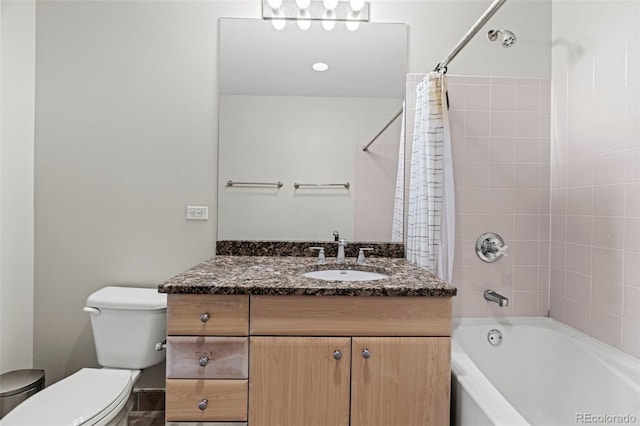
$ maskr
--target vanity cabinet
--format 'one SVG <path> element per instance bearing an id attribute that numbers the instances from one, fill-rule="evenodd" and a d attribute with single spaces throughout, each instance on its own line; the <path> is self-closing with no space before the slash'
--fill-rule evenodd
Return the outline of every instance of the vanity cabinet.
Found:
<path id="1" fill-rule="evenodd" d="M 184 295 L 170 294 L 168 298 L 167 421 L 210 421 L 212 425 L 248 421 L 248 426 L 406 426 L 447 425 L 449 421 L 450 369 L 451 297 L 399 297 Z M 205 372 L 198 362 L 206 354 L 207 362 L 218 366 Z M 243 353 L 243 339 L 247 339 L 248 354 Z M 198 407 L 204 399 L 209 402 L 205 408 Z M 230 328 L 220 327 L 216 322 L 227 324 Z M 233 412 L 225 411 L 228 407 L 236 407 Z"/>

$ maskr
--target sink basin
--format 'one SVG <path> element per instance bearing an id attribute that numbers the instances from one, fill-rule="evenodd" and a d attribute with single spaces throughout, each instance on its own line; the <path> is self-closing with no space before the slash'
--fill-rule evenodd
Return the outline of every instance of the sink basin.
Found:
<path id="1" fill-rule="evenodd" d="M 306 277 L 330 281 L 361 281 L 378 280 L 388 278 L 389 276 L 385 274 L 374 272 L 355 270 L 335 269 L 333 270 L 320 270 L 308 272 L 302 275 Z"/>

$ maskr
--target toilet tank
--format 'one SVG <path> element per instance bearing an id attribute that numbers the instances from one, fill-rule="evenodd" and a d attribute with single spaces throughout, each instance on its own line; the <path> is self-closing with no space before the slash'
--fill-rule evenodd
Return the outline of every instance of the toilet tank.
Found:
<path id="1" fill-rule="evenodd" d="M 90 295 L 87 300 L 85 311 L 90 312 L 91 322 L 98 361 L 103 367 L 134 369 L 142 369 L 157 364 L 165 359 L 165 351 L 155 351 L 155 345 L 166 340 L 166 295 L 158 293 L 157 289 L 108 286 Z"/>

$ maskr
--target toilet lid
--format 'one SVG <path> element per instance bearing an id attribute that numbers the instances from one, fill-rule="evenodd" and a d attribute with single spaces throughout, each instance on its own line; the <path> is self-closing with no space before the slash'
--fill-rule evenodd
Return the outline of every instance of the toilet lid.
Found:
<path id="1" fill-rule="evenodd" d="M 122 400 L 127 398 L 133 385 L 130 370 L 97 369 L 85 368 L 70 376 L 39 392 L 23 402 L 0 421 L 1 425 L 22 426 L 44 425 L 51 426 L 73 426 L 93 424 L 113 410 Z"/>

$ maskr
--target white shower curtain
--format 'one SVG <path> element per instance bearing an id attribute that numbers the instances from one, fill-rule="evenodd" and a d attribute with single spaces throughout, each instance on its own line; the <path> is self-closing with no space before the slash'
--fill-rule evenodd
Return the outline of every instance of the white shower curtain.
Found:
<path id="1" fill-rule="evenodd" d="M 404 196 L 405 184 L 404 179 L 405 157 L 404 153 L 405 149 L 405 104 L 403 101 L 402 109 L 401 124 L 400 139 L 398 155 L 398 165 L 396 177 L 396 181 L 392 227 L 392 231 L 391 242 L 403 242 L 404 234 Z"/>
<path id="2" fill-rule="evenodd" d="M 406 255 L 408 261 L 425 268 L 447 282 L 451 282 L 454 253 L 455 229 L 455 206 L 451 146 L 447 108 L 442 103 L 446 99 L 445 90 L 444 75 L 437 72 L 431 72 L 418 85 L 416 91 L 416 108 L 410 176 Z"/>

